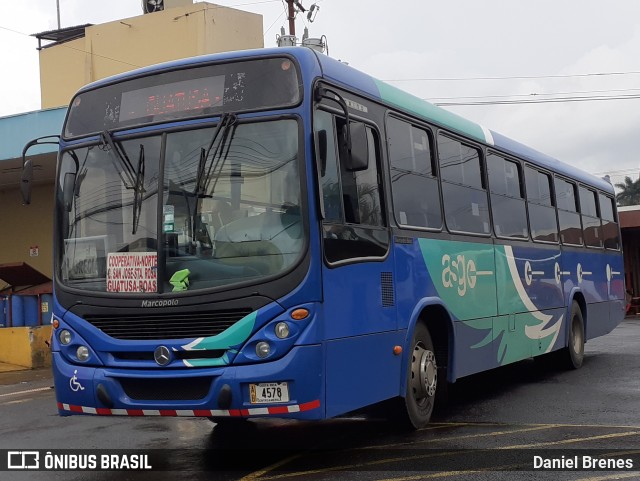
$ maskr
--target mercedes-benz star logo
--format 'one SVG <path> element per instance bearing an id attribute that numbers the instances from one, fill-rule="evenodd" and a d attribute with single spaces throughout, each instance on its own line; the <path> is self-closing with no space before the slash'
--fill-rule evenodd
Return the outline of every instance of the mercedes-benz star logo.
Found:
<path id="1" fill-rule="evenodd" d="M 154 358 L 157 364 L 161 366 L 165 366 L 169 363 L 171 359 L 171 355 L 169 349 L 165 346 L 159 346 L 154 352 Z"/>

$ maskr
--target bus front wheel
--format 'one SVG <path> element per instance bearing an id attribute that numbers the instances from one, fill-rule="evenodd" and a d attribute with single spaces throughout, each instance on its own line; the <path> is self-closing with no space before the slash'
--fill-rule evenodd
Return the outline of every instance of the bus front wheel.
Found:
<path id="1" fill-rule="evenodd" d="M 433 412 L 438 382 L 438 371 L 433 343 L 428 330 L 423 324 L 416 324 L 411 346 L 411 351 L 408 356 L 408 366 L 406 390 L 404 401 L 406 410 L 405 423 L 417 430 L 427 425 Z"/>

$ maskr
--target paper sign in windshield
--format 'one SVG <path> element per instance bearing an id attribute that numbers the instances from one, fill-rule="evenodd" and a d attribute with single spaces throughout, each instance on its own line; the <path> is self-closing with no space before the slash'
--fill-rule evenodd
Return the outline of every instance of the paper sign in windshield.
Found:
<path id="1" fill-rule="evenodd" d="M 130 292 L 157 292 L 157 253 L 145 252 L 138 252 L 134 253 L 109 253 L 107 260 L 107 292 L 121 292 L 125 293 Z"/>

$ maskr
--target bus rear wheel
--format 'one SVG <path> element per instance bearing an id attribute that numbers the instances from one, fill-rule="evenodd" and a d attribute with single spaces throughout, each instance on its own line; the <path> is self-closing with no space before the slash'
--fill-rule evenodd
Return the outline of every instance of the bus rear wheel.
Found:
<path id="1" fill-rule="evenodd" d="M 574 301 L 572 305 L 568 337 L 568 345 L 560 351 L 563 364 L 570 369 L 577 369 L 581 367 L 584 359 L 584 346 L 585 340 L 583 316 L 580 306 Z"/>
<path id="2" fill-rule="evenodd" d="M 404 420 L 405 425 L 418 429 L 424 427 L 429 423 L 434 407 L 438 382 L 438 369 L 432 340 L 428 330 L 423 324 L 417 324 L 414 333 L 408 358 L 408 366 L 406 390 L 404 402 L 405 407 Z"/>

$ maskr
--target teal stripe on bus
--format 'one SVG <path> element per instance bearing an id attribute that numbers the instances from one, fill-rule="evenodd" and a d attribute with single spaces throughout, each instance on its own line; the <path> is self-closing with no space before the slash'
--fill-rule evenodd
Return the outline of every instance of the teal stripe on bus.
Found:
<path id="1" fill-rule="evenodd" d="M 391 103 L 402 109 L 413 113 L 435 123 L 463 134 L 481 142 L 492 143 L 486 136 L 483 128 L 479 125 L 455 114 L 445 110 L 417 97 L 384 82 L 375 80 L 377 86 L 381 97 L 385 101 Z"/>

